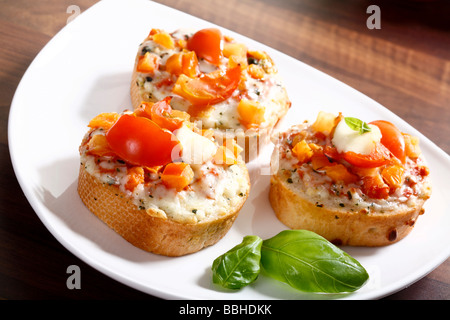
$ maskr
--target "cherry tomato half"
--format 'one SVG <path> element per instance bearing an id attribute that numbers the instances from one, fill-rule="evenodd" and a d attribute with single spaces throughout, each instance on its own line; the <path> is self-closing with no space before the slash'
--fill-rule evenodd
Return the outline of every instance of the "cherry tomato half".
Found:
<path id="1" fill-rule="evenodd" d="M 203 106 L 215 104 L 223 101 L 229 98 L 237 88 L 239 84 L 241 73 L 241 68 L 239 66 L 225 70 L 227 71 L 217 70 L 196 78 L 190 78 L 181 73 L 173 89 L 173 92 L 188 100 L 192 105 L 199 106 Z"/>
<path id="2" fill-rule="evenodd" d="M 219 29 L 213 28 L 208 28 L 197 31 L 187 42 L 187 48 L 191 51 L 195 51 L 198 58 L 202 58 L 211 63 L 215 65 L 219 65 L 221 61 L 222 57 L 222 53 L 221 46 L 222 35 Z"/>
<path id="3" fill-rule="evenodd" d="M 387 148 L 392 152 L 394 156 L 398 158 L 402 163 L 405 163 L 405 141 L 402 133 L 396 126 L 389 122 L 384 120 L 378 120 L 369 123 L 375 125 L 380 129 L 382 135 L 381 142 Z"/>
<path id="4" fill-rule="evenodd" d="M 370 154 L 361 154 L 350 151 L 343 154 L 343 158 L 352 165 L 359 167 L 366 168 L 370 168 L 379 167 L 386 164 L 390 162 L 392 157 L 391 153 L 382 143 L 378 143 Z"/>
<path id="5" fill-rule="evenodd" d="M 118 120 L 108 131 L 106 135 L 107 141 L 111 148 L 119 157 L 133 165 L 146 166 L 150 167 L 164 165 L 172 161 L 172 152 L 179 142 L 171 132 L 164 130 L 154 122 L 147 118 L 124 114 Z"/>

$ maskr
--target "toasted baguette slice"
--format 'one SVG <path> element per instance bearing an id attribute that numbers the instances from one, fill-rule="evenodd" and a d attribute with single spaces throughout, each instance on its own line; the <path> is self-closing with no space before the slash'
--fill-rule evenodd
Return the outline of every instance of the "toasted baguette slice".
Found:
<path id="1" fill-rule="evenodd" d="M 333 154 L 327 147 L 332 148 L 330 141 L 334 126 L 340 118 L 322 114 L 313 125 L 306 123 L 292 127 L 279 135 L 271 160 L 272 172 L 269 199 L 277 218 L 288 227 L 294 229 L 306 229 L 317 233 L 334 243 L 339 245 L 362 246 L 382 246 L 392 244 L 406 237 L 412 230 L 419 216 L 424 213 L 424 204 L 431 194 L 431 185 L 428 178 L 429 172 L 416 148 L 414 152 L 410 150 L 403 165 L 396 158 L 392 158 L 391 162 L 380 167 L 367 169 L 354 167 Z M 386 169 L 398 169 L 399 176 L 389 181 Z M 395 187 L 387 184 L 394 182 L 398 183 Z M 323 126 L 328 121 L 331 125 Z M 315 128 L 322 128 L 320 132 Z"/>
<path id="2" fill-rule="evenodd" d="M 246 166 L 234 144 L 219 147 L 208 132 L 199 130 L 188 121 L 176 122 L 178 128 L 170 130 L 173 118 L 159 118 L 162 128 L 146 116 L 141 109 L 135 113 L 102 113 L 90 121 L 89 130 L 85 135 L 79 148 L 81 165 L 79 171 L 78 192 L 81 199 L 90 211 L 134 246 L 153 253 L 169 256 L 178 256 L 196 252 L 219 241 L 229 230 L 246 200 L 250 190 L 250 179 Z M 135 148 L 144 145 L 138 153 Z M 135 132 L 129 128 L 139 128 Z"/>
<path id="3" fill-rule="evenodd" d="M 193 105 L 185 98 L 174 93 L 173 89 L 178 77 L 167 72 L 166 63 L 172 55 L 186 52 L 185 39 L 191 37 L 193 32 L 186 30 L 179 30 L 169 35 L 175 44 L 173 49 L 169 49 L 154 41 L 151 34 L 142 42 L 137 53 L 131 79 L 130 90 L 132 105 L 136 109 L 144 102 L 155 102 L 161 100 L 167 96 L 173 96 L 171 105 L 174 109 L 188 112 L 191 116 L 191 121 L 195 122 L 201 129 L 212 129 L 219 143 L 223 140 L 234 138 L 243 150 L 242 158 L 248 163 L 259 155 L 259 151 L 270 142 L 270 136 L 275 127 L 288 111 L 291 105 L 287 92 L 271 58 L 265 52 L 252 51 L 253 56 L 249 58 L 253 61 L 264 61 L 264 67 L 258 70 L 263 73 L 260 79 L 254 79 L 247 67 L 247 55 L 238 59 L 244 59 L 240 83 L 231 96 L 223 101 L 199 108 Z M 256 102 L 265 108 L 263 123 L 246 123 L 238 111 L 238 105 L 240 101 L 239 95 L 244 95 L 246 100 Z M 146 52 L 150 52 L 156 56 L 161 57 L 157 70 L 150 73 L 138 72 L 138 61 Z M 205 74 L 218 67 L 209 64 L 202 59 L 199 69 L 201 73 Z M 234 53 L 229 50 L 224 55 L 220 66 L 224 71 L 228 67 L 229 61 Z M 225 42 L 242 48 L 246 47 L 225 36 Z M 247 116 L 252 117 L 254 112 L 247 112 Z"/>
<path id="4" fill-rule="evenodd" d="M 133 245 L 141 249 L 157 254 L 168 256 L 180 256 L 196 252 L 218 242 L 229 231 L 248 195 L 244 195 L 238 205 L 216 218 L 199 222 L 179 222 L 164 215 L 158 211 L 150 209 L 145 210 L 139 209 L 130 197 L 121 191 L 117 186 L 105 184 L 87 172 L 83 165 L 79 169 L 78 191 L 80 198 L 89 210 L 112 229 Z"/>
<path id="5" fill-rule="evenodd" d="M 382 213 L 374 211 L 348 211 L 338 206 L 328 206 L 312 202 L 304 192 L 296 192 L 288 182 L 279 175 L 271 176 L 271 182 L 269 194 L 269 199 L 277 217 L 283 224 L 293 229 L 306 229 L 317 233 L 337 245 L 364 246 L 385 246 L 396 242 L 407 236 L 412 230 L 419 215 L 424 213 L 423 205 L 427 197 L 422 198 L 414 206 Z"/>

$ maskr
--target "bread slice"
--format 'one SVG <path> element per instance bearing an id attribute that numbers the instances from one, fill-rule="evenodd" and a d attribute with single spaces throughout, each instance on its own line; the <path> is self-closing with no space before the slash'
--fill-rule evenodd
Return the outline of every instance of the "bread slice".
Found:
<path id="1" fill-rule="evenodd" d="M 196 252 L 217 242 L 225 236 L 233 224 L 249 193 L 241 197 L 237 205 L 216 218 L 198 222 L 180 222 L 161 214 L 159 210 L 150 209 L 142 210 L 134 203 L 132 198 L 121 191 L 117 186 L 105 184 L 92 175 L 90 175 L 82 164 L 79 171 L 78 190 L 80 198 L 89 210 L 108 226 L 133 245 L 146 251 L 165 256 L 180 256 Z"/>
<path id="2" fill-rule="evenodd" d="M 224 147 L 220 147 L 208 136 L 204 136 L 188 123 L 173 133 L 181 145 L 181 159 L 166 164 L 149 167 L 128 162 L 116 154 L 108 141 L 107 135 L 121 116 L 115 113 L 100 114 L 89 123 L 91 129 L 86 133 L 80 146 L 80 163 L 78 185 L 78 194 L 87 208 L 109 227 L 133 245 L 148 252 L 168 256 L 180 256 L 196 252 L 217 242 L 224 237 L 235 221 L 250 192 L 250 180 L 248 171 L 242 158 Z M 167 169 L 171 166 L 184 168 L 181 172 Z M 160 129 L 166 133 L 168 129 Z"/>
<path id="3" fill-rule="evenodd" d="M 150 35 L 140 45 L 136 56 L 131 79 L 130 90 L 132 105 L 135 108 L 139 107 L 143 101 L 148 102 L 155 102 L 167 96 L 173 96 L 171 103 L 172 108 L 190 113 L 192 121 L 196 123 L 200 128 L 213 130 L 219 143 L 233 137 L 243 149 L 242 156 L 247 163 L 259 155 L 260 150 L 270 142 L 270 136 L 277 124 L 286 114 L 291 106 L 287 92 L 271 58 L 266 53 L 255 51 L 251 53 L 265 62 L 264 67 L 264 77 L 260 79 L 253 79 L 246 67 L 242 67 L 241 82 L 231 97 L 222 102 L 210 105 L 199 112 L 196 108 L 191 106 L 189 101 L 171 91 L 178 77 L 165 72 L 167 59 L 172 55 L 187 49 L 179 43 L 185 43 L 184 39 L 192 36 L 193 32 L 186 30 L 179 30 L 169 35 L 174 39 L 175 48 L 170 50 L 152 40 Z M 237 110 L 242 94 L 248 100 L 257 102 L 265 107 L 264 122 L 257 125 L 244 124 Z M 153 73 L 146 74 L 138 71 L 137 67 L 139 59 L 148 49 L 161 57 L 159 69 Z M 208 62 L 200 61 L 205 74 L 212 70 L 211 65 L 205 66 Z M 226 68 L 231 58 L 228 56 L 223 58 L 222 68 Z M 231 44 L 241 46 L 230 38 L 225 36 L 226 42 Z M 245 57 L 245 66 L 248 59 Z M 257 58 L 251 58 L 254 62 Z"/>
<path id="4" fill-rule="evenodd" d="M 317 233 L 334 243 L 338 245 L 363 246 L 385 246 L 399 241 L 407 236 L 413 228 L 419 216 L 424 213 L 424 204 L 431 194 L 431 185 L 428 179 L 428 170 L 420 156 L 414 159 L 407 159 L 405 166 L 402 186 L 390 191 L 389 195 L 384 199 L 372 198 L 362 192 L 363 187 L 362 176 L 351 182 L 336 181 L 326 175 L 326 169 L 313 169 L 311 159 L 300 163 L 297 156 L 293 151 L 293 145 L 302 141 L 306 141 L 317 148 L 324 146 L 320 144 L 328 139 L 319 139 L 320 135 L 308 123 L 295 126 L 282 133 L 277 141 L 271 160 L 272 172 L 269 199 L 272 207 L 278 219 L 289 228 L 296 229 L 306 229 Z M 346 164 L 349 173 L 358 171 Z"/>
<path id="5" fill-rule="evenodd" d="M 396 242 L 407 236 L 413 228 L 419 216 L 424 213 L 423 205 L 427 197 L 419 200 L 415 205 L 397 210 L 392 210 L 388 212 L 371 211 L 367 209 L 359 211 L 348 211 L 336 205 L 330 206 L 314 202 L 303 192 L 297 191 L 279 175 L 273 175 L 271 179 L 269 198 L 272 207 L 278 219 L 289 228 L 296 229 L 306 229 L 317 233 L 336 245 L 363 246 L 385 246 Z"/>

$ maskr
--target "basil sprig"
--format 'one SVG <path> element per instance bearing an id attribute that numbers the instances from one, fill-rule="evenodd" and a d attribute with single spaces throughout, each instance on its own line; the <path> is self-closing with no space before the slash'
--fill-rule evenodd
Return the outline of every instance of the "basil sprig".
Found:
<path id="1" fill-rule="evenodd" d="M 344 293 L 356 291 L 366 283 L 369 277 L 367 272 L 359 262 L 324 238 L 313 232 L 305 230 L 285 230 L 273 237 L 264 241 L 256 236 L 248 236 L 244 238 L 243 242 L 215 260 L 212 267 L 213 275 L 213 282 L 228 288 L 239 289 L 251 283 L 257 279 L 261 265 L 265 274 L 303 292 L 328 293 Z"/>
<path id="2" fill-rule="evenodd" d="M 357 118 L 351 117 L 345 117 L 344 120 L 346 123 L 352 130 L 357 131 L 361 134 L 372 131 L 371 130 L 371 129 L 367 123 Z"/>
<path id="3" fill-rule="evenodd" d="M 259 236 L 245 236 L 242 243 L 229 250 L 229 251 L 215 259 L 212 266 L 213 274 L 213 282 L 229 289 L 239 289 L 253 282 L 258 276 L 260 272 L 260 264 L 262 240 Z"/>
<path id="4" fill-rule="evenodd" d="M 352 292 L 360 288 L 368 280 L 368 274 L 358 261 L 334 245 L 324 238 L 313 232 L 305 230 L 286 230 L 273 237 L 263 242 L 261 263 L 264 269 L 271 277 L 288 284 L 296 289 L 306 292 L 318 292 L 331 293 Z"/>

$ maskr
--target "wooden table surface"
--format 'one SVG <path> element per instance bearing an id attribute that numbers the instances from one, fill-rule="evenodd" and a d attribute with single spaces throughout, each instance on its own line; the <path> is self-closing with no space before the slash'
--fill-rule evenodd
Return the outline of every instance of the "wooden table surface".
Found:
<path id="1" fill-rule="evenodd" d="M 420 131 L 446 152 L 450 153 L 450 8 L 449 1 L 388 1 L 339 0 L 157 0 L 159 2 L 240 33 L 294 57 L 342 81 L 384 105 Z M 150 296 L 118 283 L 92 268 L 66 250 L 46 229 L 28 203 L 20 188 L 13 171 L 8 149 L 7 132 L 8 116 L 13 95 L 22 76 L 36 55 L 59 30 L 64 27 L 74 12 L 67 9 L 74 4 L 82 12 L 98 1 L 92 0 L 0 0 L 0 162 L 2 170 L 0 176 L 0 299 L 155 299 Z M 421 280 L 384 299 L 450 299 L 450 258 Z M 66 285 L 68 265 L 79 265 L 82 277 L 82 289 L 70 291 Z M 381 29 L 369 29 L 366 23 L 371 14 L 365 11 L 372 3 L 379 6 L 381 13 Z"/>

